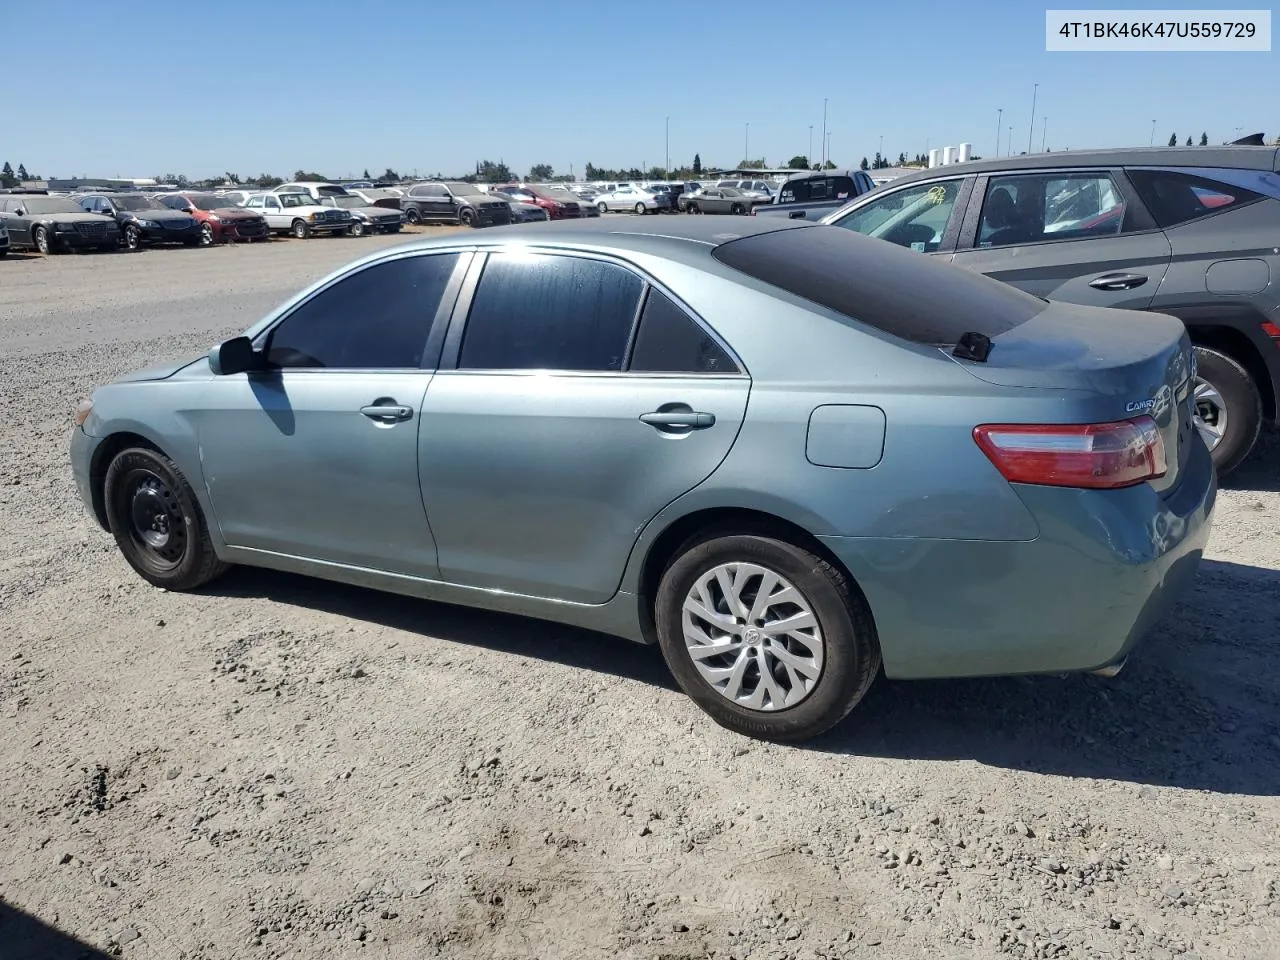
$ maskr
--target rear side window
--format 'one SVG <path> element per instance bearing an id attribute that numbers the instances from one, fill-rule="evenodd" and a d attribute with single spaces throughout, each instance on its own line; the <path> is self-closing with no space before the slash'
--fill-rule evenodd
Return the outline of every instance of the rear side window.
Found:
<path id="1" fill-rule="evenodd" d="M 1200 218 L 1226 208 L 1235 207 L 1260 199 L 1261 195 L 1249 190 L 1192 174 L 1172 171 L 1144 170 L 1128 170 L 1127 174 L 1142 200 L 1159 226 L 1165 228 Z"/>
<path id="2" fill-rule="evenodd" d="M 737 373 L 738 367 L 711 335 L 669 298 L 652 287 L 647 296 L 629 366 L 630 372 L 693 373 Z"/>
<path id="3" fill-rule="evenodd" d="M 433 320 L 458 259 L 458 254 L 434 254 L 395 259 L 367 267 L 336 282 L 299 306 L 272 330 L 267 347 L 267 362 L 283 368 L 386 369 L 419 368 Z"/>
<path id="4" fill-rule="evenodd" d="M 966 331 L 997 337 L 1041 313 L 1048 302 L 999 281 L 839 227 L 818 225 L 783 229 L 729 241 L 717 247 L 713 254 L 718 261 L 761 281 L 903 340 L 925 344 L 954 345 Z"/>
<path id="5" fill-rule="evenodd" d="M 572 256 L 491 254 L 485 265 L 468 315 L 458 365 L 460 369 L 509 369 L 585 371 L 621 371 L 643 287 L 639 277 L 617 264 Z"/>

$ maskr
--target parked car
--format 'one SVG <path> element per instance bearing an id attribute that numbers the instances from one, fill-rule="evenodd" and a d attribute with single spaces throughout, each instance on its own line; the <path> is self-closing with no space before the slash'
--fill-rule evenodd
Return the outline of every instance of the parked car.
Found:
<path id="1" fill-rule="evenodd" d="M 401 196 L 387 189 L 379 188 L 355 188 L 347 191 L 352 195 L 364 200 L 367 206 L 382 207 L 399 211 L 401 207 Z"/>
<path id="2" fill-rule="evenodd" d="M 9 249 L 34 249 L 42 254 L 54 254 L 77 250 L 92 249 L 105 252 L 116 250 L 120 242 L 120 232 L 116 223 L 86 212 L 73 199 L 48 195 L 16 195 L 0 195 L 0 219 L 4 219 L 9 239 Z"/>
<path id="3" fill-rule="evenodd" d="M 513 223 L 538 222 L 550 220 L 550 216 L 547 210 L 535 203 L 520 199 L 518 194 L 499 189 L 490 189 L 487 195 L 507 201 L 511 209 Z"/>
<path id="4" fill-rule="evenodd" d="M 734 228 L 689 216 L 615 231 L 584 223 L 531 234 L 522 226 L 477 239 L 445 234 L 365 257 L 320 280 L 208 355 L 129 375 L 79 404 L 71 437 L 71 467 L 81 499 L 141 578 L 168 590 L 194 590 L 240 562 L 587 627 L 659 645 L 679 685 L 721 725 L 758 738 L 799 741 L 832 727 L 860 701 L 881 670 L 892 679 L 1118 670 L 1135 644 L 1189 590 L 1210 531 L 1217 476 L 1191 422 L 1191 341 L 1175 317 L 1050 302 L 979 275 L 837 227 L 744 217 Z"/>
<path id="5" fill-rule="evenodd" d="M 665 193 L 652 191 L 634 184 L 619 184 L 612 191 L 601 193 L 596 199 L 596 205 L 602 214 L 614 210 L 631 211 L 637 214 L 656 213 L 663 212 L 670 209 L 670 197 Z"/>
<path id="6" fill-rule="evenodd" d="M 263 214 L 271 231 L 275 233 L 290 235 L 298 239 L 305 239 L 317 234 L 328 235 L 348 233 L 354 222 L 351 212 L 321 204 L 304 192 L 287 192 L 282 194 L 260 193 L 251 195 L 245 202 L 246 209 L 259 211 Z"/>
<path id="7" fill-rule="evenodd" d="M 383 207 L 372 206 L 359 196 L 351 195 L 342 196 L 325 196 L 318 201 L 323 205 L 333 207 L 347 211 L 353 218 L 347 232 L 354 237 L 375 233 L 387 234 L 400 232 L 405 221 L 401 212 Z"/>
<path id="8" fill-rule="evenodd" d="M 867 172 L 860 170 L 828 170 L 824 171 L 803 171 L 787 179 L 774 196 L 772 203 L 753 208 L 752 215 L 786 217 L 790 219 L 818 219 L 842 207 L 852 199 L 875 189 L 876 184 Z"/>
<path id="9" fill-rule="evenodd" d="M 304 193 L 319 201 L 326 197 L 343 196 L 349 195 L 349 191 L 341 185 L 334 183 L 306 181 L 296 181 L 281 184 L 273 188 L 270 192 L 275 193 Z"/>
<path id="10" fill-rule="evenodd" d="M 488 227 L 511 223 L 511 212 L 507 201 L 490 197 L 473 184 L 463 182 L 444 181 L 413 185 L 401 200 L 401 208 L 409 224 L 430 223 L 449 223 L 472 227 Z"/>
<path id="11" fill-rule="evenodd" d="M 743 191 L 744 193 L 762 196 L 772 202 L 777 193 L 777 185 L 764 180 L 756 179 L 731 179 L 719 181 L 715 186 L 719 188 L 729 187 Z"/>
<path id="12" fill-rule="evenodd" d="M 732 187 L 715 187 L 702 190 L 688 201 L 685 211 L 691 214 L 722 214 L 747 215 L 754 207 L 770 202 L 762 195 L 757 193 L 749 194 Z"/>
<path id="13" fill-rule="evenodd" d="M 212 194 L 196 193 L 164 194 L 156 198 L 162 204 L 171 209 L 186 213 L 198 220 L 200 227 L 200 243 L 204 245 L 241 240 L 259 242 L 269 240 L 269 231 L 265 218 L 259 213 L 238 207 L 226 198 Z"/>
<path id="14" fill-rule="evenodd" d="M 233 190 L 220 190 L 215 192 L 217 196 L 229 202 L 235 206 L 243 206 L 249 197 L 260 191 L 248 189 L 237 189 Z"/>
<path id="15" fill-rule="evenodd" d="M 1197 348 L 1196 423 L 1222 477 L 1234 470 L 1254 448 L 1263 421 L 1277 422 L 1280 379 L 1280 263 L 1280 151 L 1274 147 L 1226 146 L 1089 151 L 1000 158 L 939 167 L 902 177 L 830 215 L 825 221 L 930 254 L 1050 299 L 1172 314 L 1183 319 Z"/>
<path id="16" fill-rule="evenodd" d="M 557 194 L 549 188 L 525 184 L 506 184 L 492 187 L 489 189 L 501 191 L 504 195 L 515 198 L 519 202 L 532 203 L 544 209 L 552 220 L 572 219 L 581 218 L 581 202 L 567 190 Z"/>
<path id="17" fill-rule="evenodd" d="M 580 217 L 597 217 L 601 215 L 598 207 L 572 191 L 562 184 L 552 184 L 540 188 L 544 197 L 552 201 L 561 203 L 566 207 L 576 206 Z"/>
<path id="18" fill-rule="evenodd" d="M 0 212 L 0 258 L 6 256 L 10 249 L 10 241 L 6 218 L 3 212 Z"/>
<path id="19" fill-rule="evenodd" d="M 683 183 L 681 191 L 676 198 L 677 208 L 677 212 L 687 212 L 688 206 L 707 186 L 693 181 Z"/>
<path id="20" fill-rule="evenodd" d="M 179 243 L 194 247 L 201 243 L 201 224 L 190 214 L 173 210 L 153 198 L 138 193 L 91 193 L 75 196 L 82 209 L 89 213 L 112 218 L 118 227 L 122 245 L 127 250 L 136 251 L 146 246 L 168 243 Z"/>

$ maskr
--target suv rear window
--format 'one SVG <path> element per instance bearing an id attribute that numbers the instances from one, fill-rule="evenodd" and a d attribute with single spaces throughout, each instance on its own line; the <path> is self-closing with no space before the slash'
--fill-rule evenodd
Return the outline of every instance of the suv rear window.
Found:
<path id="1" fill-rule="evenodd" d="M 790 228 L 728 241 L 714 249 L 713 258 L 729 267 L 858 322 L 910 342 L 951 346 L 967 331 L 994 338 L 1033 318 L 1046 307 L 1047 301 L 978 273 L 952 266 L 886 242 L 834 226 L 818 225 Z"/>
<path id="2" fill-rule="evenodd" d="M 1160 228 L 1166 228 L 1217 212 L 1225 207 L 1237 207 L 1261 198 L 1261 194 L 1236 186 L 1226 184 L 1194 174 L 1173 171 L 1130 169 L 1125 172 Z"/>

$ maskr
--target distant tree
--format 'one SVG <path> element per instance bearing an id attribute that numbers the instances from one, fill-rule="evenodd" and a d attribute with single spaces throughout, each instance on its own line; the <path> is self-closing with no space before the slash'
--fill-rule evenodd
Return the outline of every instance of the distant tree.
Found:
<path id="1" fill-rule="evenodd" d="M 554 171 L 552 165 L 544 163 L 541 163 L 531 166 L 528 176 L 528 180 L 536 182 L 544 182 L 551 181 L 554 177 Z"/>
<path id="2" fill-rule="evenodd" d="M 830 170 L 837 169 L 836 165 L 832 160 L 827 160 L 822 165 L 822 169 L 826 170 Z"/>
<path id="3" fill-rule="evenodd" d="M 870 165 L 867 157 L 864 156 L 861 161 L 860 166 L 860 170 L 866 171 L 870 169 Z"/>
<path id="4" fill-rule="evenodd" d="M 169 173 L 153 177 L 157 182 L 172 185 L 181 188 L 186 188 L 190 185 L 190 181 L 185 175 Z"/>
<path id="5" fill-rule="evenodd" d="M 897 163 L 898 166 L 905 166 L 907 163 L 907 157 L 905 152 L 900 152 Z"/>
<path id="6" fill-rule="evenodd" d="M 258 186 L 265 189 L 269 189 L 280 185 L 284 182 L 281 178 L 265 173 L 260 173 L 253 181 Z"/>
<path id="7" fill-rule="evenodd" d="M 388 166 L 380 178 L 381 180 L 395 182 L 401 180 L 401 175 Z"/>
<path id="8" fill-rule="evenodd" d="M 17 176 L 19 180 L 24 181 L 30 179 L 24 165 L 20 163 L 17 172 Z"/>
<path id="9" fill-rule="evenodd" d="M 692 167 L 695 178 L 701 177 L 703 171 L 701 159 L 699 154 L 695 153 Z"/>
<path id="10" fill-rule="evenodd" d="M 295 171 L 293 178 L 294 182 L 327 182 L 328 178 L 317 173 L 309 172 L 300 169 Z"/>
<path id="11" fill-rule="evenodd" d="M 809 167 L 809 161 L 807 157 L 802 155 L 796 155 L 789 160 L 787 165 L 788 169 L 799 170 L 807 170 Z"/>
<path id="12" fill-rule="evenodd" d="M 1203 132 L 1200 139 L 1198 144 L 1201 146 L 1208 146 L 1208 140 L 1207 133 Z"/>
<path id="13" fill-rule="evenodd" d="M 650 180 L 661 181 L 667 179 L 667 171 L 663 168 L 656 166 L 652 166 L 646 174 L 645 178 Z"/>
<path id="14" fill-rule="evenodd" d="M 1173 147 L 1177 146 L 1178 141 L 1176 133 L 1171 133 L 1168 143 L 1168 146 Z"/>
<path id="15" fill-rule="evenodd" d="M 882 169 L 886 164 L 880 152 L 877 151 L 872 162 L 872 169 Z"/>
<path id="16" fill-rule="evenodd" d="M 507 165 L 503 162 L 494 163 L 488 160 L 484 160 L 478 165 L 477 176 L 481 182 L 494 183 L 505 183 L 516 179 Z"/>
<path id="17" fill-rule="evenodd" d="M 1185 143 L 1185 146 L 1189 147 L 1193 146 L 1193 141 L 1192 137 L 1188 136 Z"/>
<path id="18" fill-rule="evenodd" d="M 368 168 L 365 168 L 362 175 L 364 180 L 371 180 L 372 178 Z"/>
<path id="19" fill-rule="evenodd" d="M 0 171 L 0 184 L 7 188 L 17 186 L 18 182 L 12 167 L 7 160 Z"/>
<path id="20" fill-rule="evenodd" d="M 227 181 L 235 185 L 241 184 L 241 180 L 239 176 L 229 171 L 225 173 L 225 175 Z"/>
<path id="21" fill-rule="evenodd" d="M 744 159 L 739 166 L 739 169 L 762 169 L 766 168 L 767 164 L 765 157 L 754 160 Z"/>

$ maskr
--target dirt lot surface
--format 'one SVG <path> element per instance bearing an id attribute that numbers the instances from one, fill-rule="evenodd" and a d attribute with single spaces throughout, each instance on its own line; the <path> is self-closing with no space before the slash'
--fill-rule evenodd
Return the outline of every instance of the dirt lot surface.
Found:
<path id="1" fill-rule="evenodd" d="M 66 459 L 71 410 L 93 387 L 137 366 L 201 353 L 321 273 L 388 240 L 334 238 L 247 247 L 44 258 L 12 256 L 0 263 L 0 915 L 0 959 L 122 955 L 129 958 L 667 958 L 925 958 L 1280 957 L 1280 446 L 1274 438 L 1221 497 L 1212 546 L 1196 587 L 1113 681 L 1084 677 L 881 684 L 843 726 L 808 748 L 763 746 L 718 729 L 675 689 L 656 651 L 573 630 L 241 568 L 196 596 L 157 591 L 135 576 L 76 501 Z"/>

